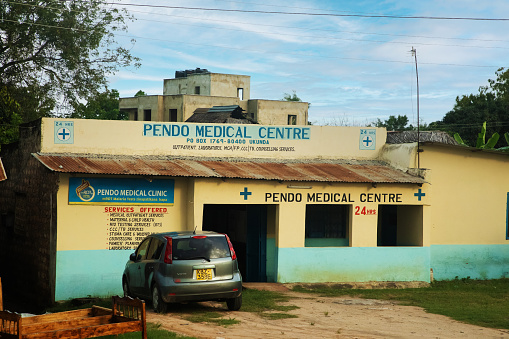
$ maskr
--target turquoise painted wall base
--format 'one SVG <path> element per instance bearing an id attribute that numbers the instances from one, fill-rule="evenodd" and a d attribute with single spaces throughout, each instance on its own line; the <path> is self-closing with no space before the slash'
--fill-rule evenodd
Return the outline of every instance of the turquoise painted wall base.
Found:
<path id="1" fill-rule="evenodd" d="M 480 279 L 482 280 L 504 278 L 509 277 L 509 245 L 431 245 L 430 250 L 431 267 L 433 270 L 435 280 L 449 280 L 457 278 L 462 278 Z"/>
<path id="2" fill-rule="evenodd" d="M 126 263 L 133 250 L 78 250 L 74 251 L 57 251 L 55 300 L 64 300 L 89 296 L 96 297 L 106 297 L 114 295 L 123 295 L 122 286 L 122 274 Z"/>
<path id="3" fill-rule="evenodd" d="M 430 281 L 430 262 L 429 247 L 350 247 L 336 248 L 324 247 L 322 248 L 279 248 L 278 253 L 278 282 L 284 283 L 299 282 L 355 282 L 378 281 Z"/>

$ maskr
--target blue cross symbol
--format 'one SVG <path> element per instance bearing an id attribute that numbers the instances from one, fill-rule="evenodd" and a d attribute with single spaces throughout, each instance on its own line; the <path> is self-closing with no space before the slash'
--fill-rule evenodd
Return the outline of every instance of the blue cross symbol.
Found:
<path id="1" fill-rule="evenodd" d="M 366 144 L 366 148 L 367 146 L 368 148 L 373 141 L 369 136 L 366 136 L 365 139 L 364 137 L 362 142 Z"/>
<path id="2" fill-rule="evenodd" d="M 421 198 L 425 196 L 426 194 L 421 192 L 423 191 L 420 189 L 419 188 L 418 193 L 414 193 L 414 196 L 418 197 L 418 200 L 421 201 Z"/>
<path id="3" fill-rule="evenodd" d="M 244 191 L 239 193 L 241 194 L 239 195 L 243 195 L 244 196 L 244 200 L 247 200 L 249 195 L 252 195 L 252 192 L 249 192 L 247 188 L 248 187 L 244 187 Z"/>
<path id="4" fill-rule="evenodd" d="M 57 135 L 60 137 L 58 138 L 64 141 L 69 138 L 71 134 L 70 131 L 66 128 L 62 128 L 58 131 Z"/>

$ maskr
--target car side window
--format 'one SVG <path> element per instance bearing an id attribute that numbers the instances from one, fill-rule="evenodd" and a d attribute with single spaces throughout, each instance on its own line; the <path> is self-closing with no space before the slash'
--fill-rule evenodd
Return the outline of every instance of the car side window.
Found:
<path id="1" fill-rule="evenodd" d="M 164 242 L 158 239 L 154 238 L 151 243 L 147 254 L 147 259 L 150 260 L 156 260 L 160 258 L 161 253 L 164 246 Z"/>
<path id="2" fill-rule="evenodd" d="M 142 260 L 146 259 L 146 256 L 147 252 L 150 242 L 151 238 L 147 238 L 141 243 L 136 251 L 136 256 L 138 260 Z"/>

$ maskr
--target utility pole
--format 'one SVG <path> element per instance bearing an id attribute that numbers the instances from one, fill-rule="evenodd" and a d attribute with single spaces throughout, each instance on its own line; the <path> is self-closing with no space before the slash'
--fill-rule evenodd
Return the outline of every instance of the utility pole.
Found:
<path id="1" fill-rule="evenodd" d="M 417 58 L 417 54 L 416 50 L 413 46 L 411 52 L 415 59 L 416 80 L 417 84 L 417 134 L 418 138 L 417 143 L 417 155 L 418 167 L 420 170 L 420 122 L 419 101 L 419 80 L 418 75 Z"/>

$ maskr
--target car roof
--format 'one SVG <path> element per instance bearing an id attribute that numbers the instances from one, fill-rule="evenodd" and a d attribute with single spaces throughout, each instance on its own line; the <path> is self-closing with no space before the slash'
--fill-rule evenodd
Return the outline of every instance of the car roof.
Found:
<path id="1" fill-rule="evenodd" d="M 187 238 L 193 236 L 224 236 L 224 234 L 211 231 L 181 231 L 179 232 L 168 232 L 156 233 L 149 235 L 151 236 L 159 238 L 169 237 L 174 238 Z"/>

